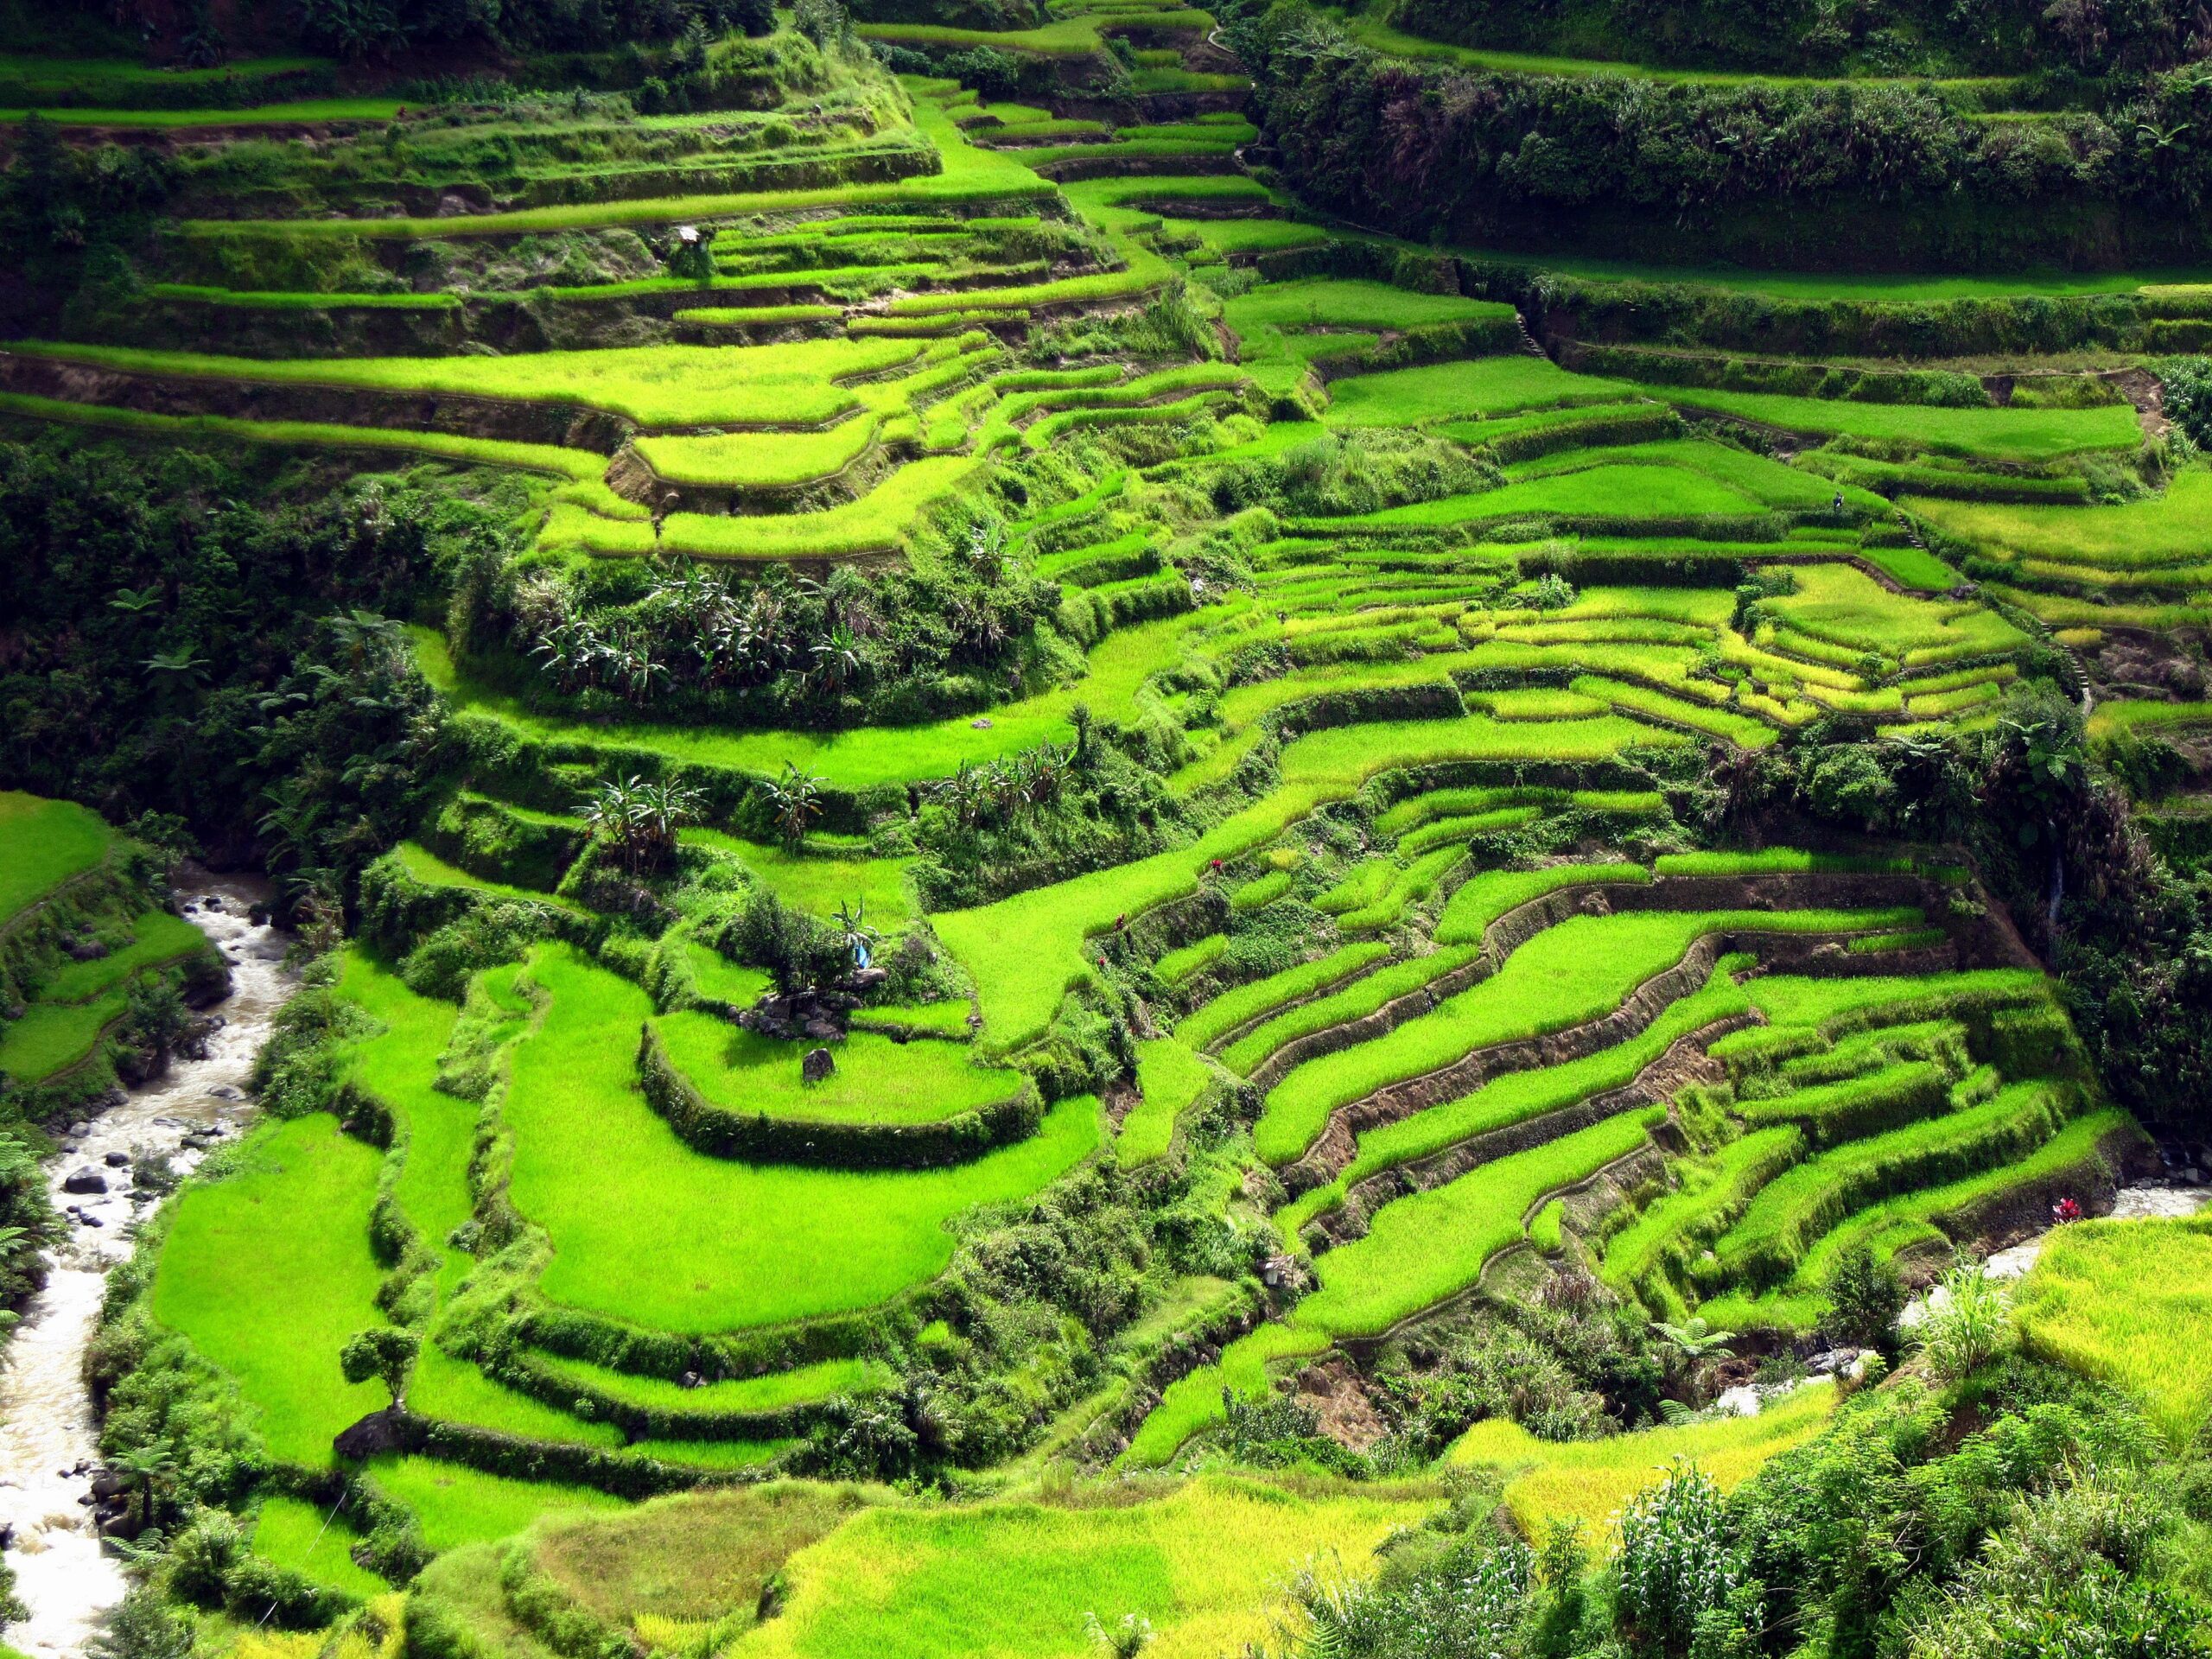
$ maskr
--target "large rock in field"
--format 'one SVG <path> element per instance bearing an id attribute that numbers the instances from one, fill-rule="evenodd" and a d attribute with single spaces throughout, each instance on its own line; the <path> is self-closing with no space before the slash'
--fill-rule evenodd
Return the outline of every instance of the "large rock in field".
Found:
<path id="1" fill-rule="evenodd" d="M 418 1450 L 425 1437 L 417 1420 L 411 1419 L 402 1406 L 395 1405 L 366 1414 L 333 1438 L 334 1450 L 341 1457 L 351 1459 L 364 1459 L 387 1452 Z"/>

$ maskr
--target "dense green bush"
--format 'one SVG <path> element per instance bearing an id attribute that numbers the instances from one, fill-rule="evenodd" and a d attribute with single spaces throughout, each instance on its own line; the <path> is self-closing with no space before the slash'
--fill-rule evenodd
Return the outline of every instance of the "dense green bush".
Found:
<path id="1" fill-rule="evenodd" d="M 1293 1587 L 1313 1624 L 1300 1659 L 1412 1659 L 1465 1653 L 1544 1659 L 1638 1654 L 1682 1659 L 1747 1659 L 1758 1654 L 1819 1653 L 1836 1658 L 2048 1659 L 2090 1655 L 2176 1659 L 2202 1650 L 2208 1616 L 2189 1561 L 2204 1480 L 2196 1459 L 2161 1460 L 2138 1411 L 2113 1392 L 2060 1372 L 2012 1360 L 1943 1392 L 1913 1379 L 1851 1398 L 1813 1440 L 1778 1455 L 1728 1498 L 1694 1468 L 1678 1468 L 1622 1512 L 1609 1571 L 1586 1585 L 1581 1541 L 1572 1528 L 1553 1535 L 1539 1575 L 1525 1545 L 1467 1522 L 1493 1500 L 1480 1484 L 1387 1554 L 1380 1577 L 1370 1584 L 1332 1586 L 1311 1574 Z"/>
<path id="2" fill-rule="evenodd" d="M 1969 8 L 1926 3 L 1922 0 L 1875 0 L 1842 10 L 1805 0 L 1636 0 L 1619 5 L 1575 0 L 1413 0 L 1395 15 L 1400 26 L 1432 37 L 1477 46 L 1623 58 L 1634 61 L 1764 69 L 1796 73 L 1848 73 L 1929 75 L 2035 72 L 2059 92 L 2075 73 L 2171 66 L 2188 54 L 2194 35 L 2184 0 L 2151 0 L 2137 5 L 2044 4 L 2038 0 L 1994 0 Z"/>
<path id="3" fill-rule="evenodd" d="M 2201 356 L 2166 359 L 2155 365 L 2163 389 L 2163 410 L 2177 428 L 2200 448 L 2212 449 L 2212 359 Z"/>
<path id="4" fill-rule="evenodd" d="M 1227 464 L 1211 471 L 1214 505 L 1224 515 L 1262 505 L 1294 518 L 1354 515 L 1494 487 L 1504 480 L 1495 467 L 1470 459 L 1463 446 L 1412 431 L 1357 429 L 1348 433 L 1323 433 L 1272 458 Z"/>
<path id="5" fill-rule="evenodd" d="M 931 541 L 912 563 L 877 575 L 842 564 L 823 583 L 801 580 L 779 563 L 740 575 L 696 565 L 660 571 L 639 561 L 604 561 L 573 569 L 488 556 L 463 569 L 448 621 L 456 649 L 480 659 L 488 672 L 516 683 L 534 706 L 601 718 L 650 705 L 657 718 L 733 723 L 816 726 L 906 722 L 982 707 L 1035 667 L 1038 625 L 1055 614 L 1060 597 L 1057 586 L 1009 568 L 997 522 L 985 515 Z"/>
<path id="6" fill-rule="evenodd" d="M 1756 1605 L 1756 1595 L 1719 1488 L 1692 1464 L 1677 1463 L 1662 1481 L 1629 1502 L 1618 1517 L 1619 1541 L 1614 1560 L 1616 1622 L 1634 1652 L 1660 1659 L 1680 1659 L 1694 1652 L 1712 1652 Z"/>
<path id="7" fill-rule="evenodd" d="M 1979 1381 L 1955 1412 L 1942 1395 L 1911 1382 L 1853 1402 L 1812 1444 L 1779 1456 L 1738 1494 L 1733 1505 L 1758 1577 L 1768 1588 L 1770 1629 L 1816 1619 L 1836 1633 L 1833 1651 L 1847 1659 L 1879 1651 L 1891 1618 L 1935 1607 L 1925 1590 L 1954 1580 L 2015 1514 L 2020 1496 L 2069 1484 L 2073 1471 L 2091 1462 L 2120 1469 L 2137 1465 L 2150 1440 L 2134 1410 L 2106 1389 L 2017 1362 Z M 1978 1414 L 1984 1425 L 1955 1440 L 1953 1426 L 1970 1427 Z"/>
<path id="8" fill-rule="evenodd" d="M 470 544 L 501 535 L 499 495 L 427 474 L 408 481 L 373 478 L 301 503 L 276 490 L 270 475 L 186 449 L 148 455 L 59 439 L 0 446 L 0 584 L 11 594 L 26 645 L 0 674 L 0 775 L 40 792 L 87 800 L 120 821 L 150 810 L 181 815 L 212 855 L 233 861 L 264 855 L 300 901 L 312 898 L 332 917 L 356 872 L 410 830 L 423 800 L 438 740 L 430 690 L 415 671 L 399 630 L 378 613 L 405 610 L 419 590 L 435 591 Z"/>
<path id="9" fill-rule="evenodd" d="M 663 41 L 740 26 L 747 35 L 766 33 L 756 10 L 727 0 L 551 0 L 484 6 L 464 0 L 306 0 L 296 9 L 301 41 L 305 45 L 346 60 L 385 59 L 411 47 L 483 41 L 512 48 L 548 51 L 603 51 L 626 42 Z"/>
<path id="10" fill-rule="evenodd" d="M 194 1625 L 186 1617 L 171 1608 L 155 1587 L 140 1584 L 128 1590 L 89 1650 L 99 1659 L 186 1659 L 194 1649 Z"/>
<path id="11" fill-rule="evenodd" d="M 938 73 L 959 80 L 963 85 L 973 88 L 987 101 L 1010 100 L 1022 94 L 1024 79 L 1022 61 L 1011 54 L 984 45 L 944 55 L 938 66 Z"/>
<path id="12" fill-rule="evenodd" d="M 1501 1415 L 1518 1421 L 1542 1440 L 1569 1440 L 1610 1429 L 1603 1397 L 1584 1387 L 1554 1347 L 1506 1324 L 1455 1336 L 1429 1365 L 1385 1370 L 1378 1380 L 1401 1433 L 1414 1443 L 1438 1451 L 1474 1422 Z"/>
<path id="13" fill-rule="evenodd" d="M 1601 1435 L 1655 1415 L 1666 1375 L 1642 1313 L 1586 1275 L 1567 1272 L 1552 1276 L 1542 1296 L 1414 1336 L 1378 1367 L 1376 1395 L 1396 1434 L 1409 1446 L 1440 1451 L 1472 1423 L 1493 1417 L 1509 1417 L 1541 1439 L 1563 1440 Z"/>
<path id="14" fill-rule="evenodd" d="M 910 1414 L 914 1440 L 890 1435 L 879 1446 L 892 1454 L 908 1444 L 921 1454 L 971 1466 L 995 1461 L 1023 1447 L 1054 1408 L 1100 1382 L 1103 1343 L 1164 1288 L 1173 1272 L 1153 1233 L 1153 1204 L 1173 1195 L 1146 1191 L 1108 1165 L 1081 1168 L 1019 1208 L 962 1221 L 963 1242 L 944 1278 L 939 1300 L 950 1338 L 918 1351 Z M 855 1440 L 868 1414 L 897 1409 L 886 1400 L 855 1411 L 853 1423 L 816 1430 L 821 1470 L 861 1472 Z M 888 1460 L 877 1467 L 887 1474 L 904 1465 Z"/>
<path id="15" fill-rule="evenodd" d="M 358 1004 L 336 994 L 337 957 L 327 954 L 310 961 L 302 969 L 300 987 L 274 1017 L 269 1039 L 256 1056 L 251 1082 L 262 1109 L 273 1116 L 289 1118 L 331 1109 L 340 1079 L 343 1046 L 374 1028 Z"/>
<path id="16" fill-rule="evenodd" d="M 1894 1264 L 1862 1244 L 1843 1253 L 1830 1275 L 1827 1286 L 1829 1309 L 1821 1320 L 1821 1328 L 1839 1342 L 1874 1349 L 1893 1357 L 1897 1350 L 1898 1317 L 1906 1304 L 1906 1294 Z"/>
<path id="17" fill-rule="evenodd" d="M 829 988 L 851 972 L 855 965 L 852 948 L 837 931 L 815 917 L 784 903 L 772 890 L 763 887 L 753 889 L 714 943 L 724 955 L 766 969 L 779 991 L 791 993 Z"/>
<path id="18" fill-rule="evenodd" d="M 349 1598 L 253 1553 L 246 1529 L 233 1514 L 219 1509 L 205 1508 L 195 1511 L 168 1547 L 167 1585 L 176 1596 L 207 1607 L 227 1607 L 257 1623 L 271 1623 L 282 1630 L 321 1630 L 351 1609 Z"/>
<path id="19" fill-rule="evenodd" d="M 168 194 L 174 169 L 164 157 L 149 148 L 64 144 L 50 123 L 34 113 L 23 123 L 7 168 L 0 173 L 0 263 L 19 276 L 0 290 L 0 324 L 16 334 L 53 318 L 83 282 L 104 288 L 128 283 L 124 251 L 142 233 Z"/>
<path id="20" fill-rule="evenodd" d="M 46 1269 L 41 1252 L 56 1230 L 58 1222 L 48 1195 L 46 1178 L 36 1154 L 16 1135 L 0 1133 L 0 1304 L 15 1307 L 43 1282 Z"/>
<path id="21" fill-rule="evenodd" d="M 1281 150 L 1286 178 L 1311 201 L 1355 221 L 1408 236 L 1493 244 L 1523 240 L 1705 259 L 1723 249 L 1772 262 L 2026 263 L 2094 238 L 2145 255 L 2199 249 L 2202 232 L 2183 226 L 2212 185 L 2212 139 L 2194 136 L 2157 148 L 2147 136 L 2191 122 L 2198 84 L 2190 70 L 2148 79 L 2137 97 L 2101 113 L 2078 111 L 2031 124 L 1976 124 L 1929 89 L 1904 84 L 1719 86 L 1614 77 L 1528 77 L 1418 66 L 1360 49 L 1294 0 L 1235 26 L 1233 41 L 1254 74 L 1264 130 Z"/>

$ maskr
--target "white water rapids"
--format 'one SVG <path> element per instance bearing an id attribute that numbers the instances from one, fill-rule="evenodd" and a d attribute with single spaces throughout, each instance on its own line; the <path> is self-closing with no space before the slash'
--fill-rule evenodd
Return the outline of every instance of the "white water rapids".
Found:
<path id="1" fill-rule="evenodd" d="M 126 1586 L 119 1562 L 100 1548 L 87 1500 L 98 1459 L 97 1433 L 81 1371 L 86 1349 L 98 1318 L 107 1270 L 129 1256 L 137 1220 L 151 1213 L 152 1204 L 133 1199 L 130 1169 L 106 1166 L 106 1154 L 159 1150 L 183 1173 L 201 1156 L 183 1137 L 214 1127 L 234 1132 L 251 1109 L 245 1090 L 252 1060 L 293 983 L 283 966 L 283 937 L 249 921 L 249 908 L 267 893 L 254 879 L 194 874 L 177 882 L 186 916 L 213 940 L 231 965 L 232 994 L 210 1011 L 224 1021 L 207 1042 L 205 1058 L 175 1060 L 167 1073 L 105 1110 L 79 1119 L 86 1133 L 69 1135 L 47 1168 L 52 1194 L 67 1233 L 48 1254 L 49 1275 L 9 1340 L 0 1376 L 0 1524 L 13 1530 L 6 1556 L 29 1618 L 8 1627 L 5 1640 L 33 1659 L 77 1659 Z M 111 1189 L 105 1194 L 66 1194 L 63 1180 L 87 1166 L 99 1172 Z"/>

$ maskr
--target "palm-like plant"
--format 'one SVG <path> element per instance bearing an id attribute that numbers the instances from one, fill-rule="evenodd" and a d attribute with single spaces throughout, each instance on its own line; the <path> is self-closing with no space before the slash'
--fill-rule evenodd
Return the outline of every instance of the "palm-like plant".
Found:
<path id="1" fill-rule="evenodd" d="M 611 843 L 633 874 L 664 861 L 673 852 L 680 828 L 697 819 L 704 800 L 701 791 L 690 786 L 635 776 L 604 784 L 586 808 L 586 818 L 594 837 Z"/>
<path id="2" fill-rule="evenodd" d="M 655 691 L 664 688 L 671 677 L 666 665 L 653 656 L 650 645 L 640 643 L 623 652 L 620 661 L 620 671 L 623 688 L 631 702 L 641 704 L 650 701 Z"/>
<path id="3" fill-rule="evenodd" d="M 715 613 L 698 636 L 696 646 L 703 676 L 710 685 L 720 685 L 741 677 L 753 654 L 753 638 L 742 613 L 731 606 Z"/>
<path id="4" fill-rule="evenodd" d="M 771 674 L 789 664 L 792 645 L 787 634 L 790 622 L 787 602 L 782 594 L 765 586 L 754 589 L 744 611 L 744 626 L 751 653 L 758 658 L 765 670 Z"/>
<path id="5" fill-rule="evenodd" d="M 109 607 L 131 614 L 144 614 L 161 602 L 162 588 L 157 582 L 136 592 L 129 588 L 120 588 L 109 601 Z"/>
<path id="6" fill-rule="evenodd" d="M 859 640 L 848 625 L 840 620 L 810 647 L 810 677 L 823 689 L 836 694 L 859 679 L 864 666 Z"/>
<path id="7" fill-rule="evenodd" d="M 638 838 L 656 859 L 673 851 L 680 828 L 698 820 L 703 804 L 703 792 L 694 787 L 664 780 L 646 783 L 637 793 L 632 819 Z"/>
<path id="8" fill-rule="evenodd" d="M 1979 1267 L 1960 1267 L 1946 1275 L 1916 1333 L 1929 1366 L 1945 1382 L 1959 1381 L 1999 1355 L 2012 1341 L 2012 1321 L 2005 1292 Z"/>
<path id="9" fill-rule="evenodd" d="M 971 571 L 986 583 L 995 582 L 1002 573 L 1006 554 L 1007 533 L 1004 526 L 994 520 L 972 525 L 969 531 L 969 556 Z"/>
<path id="10" fill-rule="evenodd" d="M 2024 703 L 2006 710 L 1998 723 L 1999 740 L 2019 774 L 2019 791 L 2053 817 L 2070 798 L 2086 766 L 2086 749 L 2080 720 L 2070 704 L 2047 700 Z M 2026 826 L 2020 837 L 2024 845 L 2034 844 L 2033 826 Z"/>
<path id="11" fill-rule="evenodd" d="M 779 836 L 787 847 L 795 849 L 802 845 L 814 819 L 823 812 L 821 779 L 786 760 L 782 776 L 762 785 Z"/>
<path id="12" fill-rule="evenodd" d="M 257 828 L 269 844 L 270 863 L 288 866 L 295 878 L 310 874 L 316 868 L 328 802 L 320 795 L 308 774 L 297 772 L 270 786 L 264 796 L 272 804 L 258 821 Z"/>
<path id="13" fill-rule="evenodd" d="M 2164 129 L 2149 121 L 2139 121 L 2136 127 L 2137 137 L 2149 140 L 2153 154 L 2159 154 L 2176 148 L 2183 137 L 2192 130 L 2193 123 L 2182 122 Z"/>
<path id="14" fill-rule="evenodd" d="M 582 670 L 589 626 L 565 618 L 546 631 L 531 648 L 531 655 L 541 659 L 546 670 L 564 690 L 572 689 Z"/>
<path id="15" fill-rule="evenodd" d="M 197 657 L 188 644 L 158 652 L 143 660 L 143 666 L 163 691 L 181 692 L 194 689 L 204 680 L 207 660 Z"/>
<path id="16" fill-rule="evenodd" d="M 1010 823 L 1019 816 L 1026 800 L 1024 784 L 1019 762 L 995 761 L 986 770 L 983 778 L 986 800 L 992 816 L 1001 824 Z"/>
<path id="17" fill-rule="evenodd" d="M 867 966 L 880 935 L 879 931 L 867 925 L 865 918 L 865 901 L 863 898 L 855 907 L 841 901 L 835 914 L 841 940 L 856 967 Z"/>
<path id="18" fill-rule="evenodd" d="M 1154 1634 L 1152 1625 L 1141 1614 L 1129 1611 L 1111 1624 L 1101 1620 L 1095 1611 L 1085 1612 L 1085 1632 L 1095 1649 L 1109 1659 L 1135 1659 L 1154 1641 Z"/>
<path id="19" fill-rule="evenodd" d="M 356 608 L 332 620 L 331 627 L 345 666 L 358 672 L 374 665 L 378 660 L 404 651 L 404 638 L 397 622 L 373 611 Z"/>
<path id="20" fill-rule="evenodd" d="M 935 785 L 931 791 L 931 797 L 944 804 L 957 825 L 964 830 L 973 830 L 980 820 L 983 797 L 982 775 L 965 760 L 959 762 L 954 773 Z"/>
<path id="21" fill-rule="evenodd" d="M 134 1523 L 140 1529 L 148 1524 L 165 1485 L 176 1473 L 177 1465 L 169 1449 L 157 1442 L 116 1454 L 111 1460 L 111 1466 L 123 1477 L 130 1497 Z"/>
<path id="22" fill-rule="evenodd" d="M 1020 758 L 1023 770 L 1022 783 L 1026 804 L 1033 810 L 1056 804 L 1064 793 L 1071 756 L 1047 742 L 1024 753 Z"/>
<path id="23" fill-rule="evenodd" d="M 1681 1325 L 1666 1321 L 1654 1321 L 1650 1328 L 1683 1359 L 1694 1364 L 1721 1351 L 1734 1340 L 1735 1332 L 1712 1329 L 1703 1317 L 1693 1317 Z"/>

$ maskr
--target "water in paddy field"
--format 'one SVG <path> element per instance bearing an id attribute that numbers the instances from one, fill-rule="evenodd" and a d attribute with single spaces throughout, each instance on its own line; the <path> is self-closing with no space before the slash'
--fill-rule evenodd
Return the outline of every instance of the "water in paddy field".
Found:
<path id="1" fill-rule="evenodd" d="M 208 1039 L 205 1059 L 177 1059 L 165 1074 L 104 1111 L 77 1120 L 87 1132 L 64 1136 L 65 1150 L 47 1165 L 53 1199 L 68 1233 L 49 1253 L 48 1284 L 28 1305 L 0 1364 L 0 1523 L 12 1531 L 5 1555 L 30 1617 L 8 1627 L 4 1640 L 34 1659 L 83 1654 L 101 1618 L 127 1587 L 119 1561 L 101 1549 L 87 1500 L 98 1460 L 96 1429 L 80 1370 L 100 1306 L 107 1270 L 130 1255 L 136 1221 L 152 1214 L 151 1202 L 133 1202 L 130 1168 L 110 1168 L 105 1156 L 143 1149 L 166 1152 L 181 1174 L 203 1155 L 185 1136 L 213 1128 L 229 1138 L 251 1110 L 245 1090 L 251 1063 L 294 982 L 282 965 L 287 939 L 247 918 L 251 906 L 269 894 L 266 882 L 194 871 L 176 883 L 183 913 L 216 943 L 231 967 L 232 992 L 207 1013 L 224 1021 Z M 110 1189 L 105 1194 L 67 1194 L 63 1181 L 86 1166 L 99 1172 Z"/>

